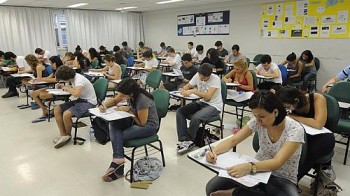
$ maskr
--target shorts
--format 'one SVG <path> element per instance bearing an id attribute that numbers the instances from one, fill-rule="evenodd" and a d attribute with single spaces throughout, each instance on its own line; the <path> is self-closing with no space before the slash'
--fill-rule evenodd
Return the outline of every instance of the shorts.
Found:
<path id="1" fill-rule="evenodd" d="M 60 107 L 62 111 L 62 113 L 67 110 L 71 111 L 71 112 L 75 117 L 79 118 L 91 108 L 95 107 L 96 106 L 92 104 L 86 101 L 86 100 L 85 100 L 80 99 L 76 100 L 64 103 L 60 105 Z"/>

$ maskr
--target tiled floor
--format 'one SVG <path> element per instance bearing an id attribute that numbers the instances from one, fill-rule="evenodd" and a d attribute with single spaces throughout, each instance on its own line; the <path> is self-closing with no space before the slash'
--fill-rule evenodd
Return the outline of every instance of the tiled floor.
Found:
<path id="1" fill-rule="evenodd" d="M 53 147 L 52 139 L 59 134 L 55 121 L 32 124 L 31 121 L 41 115 L 39 110 L 24 109 L 20 110 L 16 106 L 25 102 L 25 98 L 22 94 L 19 98 L 0 99 L 0 196 L 10 195 L 17 196 L 22 195 L 45 196 L 58 195 L 56 196 L 84 195 L 88 196 L 111 195 L 187 195 L 195 196 L 204 195 L 205 185 L 214 174 L 189 160 L 185 155 L 177 156 L 175 150 L 176 143 L 175 112 L 169 112 L 167 117 L 162 122 L 160 137 L 163 142 L 165 149 L 166 166 L 160 178 L 153 183 L 148 190 L 131 189 L 128 182 L 122 178 L 110 183 L 103 182 L 100 177 L 104 174 L 111 160 L 112 152 L 110 142 L 105 146 L 87 141 L 84 145 L 74 145 L 70 143 L 58 150 Z M 337 181 L 345 190 L 339 194 L 345 196 L 350 195 L 350 167 L 342 165 L 344 150 L 337 147 L 333 163 L 337 176 Z M 238 146 L 238 152 L 254 156 L 254 152 L 251 146 L 251 141 L 246 141 Z M 88 138 L 88 127 L 79 129 L 79 135 Z M 231 115 L 225 115 L 225 121 L 232 124 L 235 120 Z M 304 186 L 308 186 L 310 179 L 305 177 L 300 184 Z M 5 89 L 0 89 L 0 95 L 5 94 Z M 131 164 L 127 162 L 127 170 Z M 230 133 L 226 130 L 226 135 Z"/>

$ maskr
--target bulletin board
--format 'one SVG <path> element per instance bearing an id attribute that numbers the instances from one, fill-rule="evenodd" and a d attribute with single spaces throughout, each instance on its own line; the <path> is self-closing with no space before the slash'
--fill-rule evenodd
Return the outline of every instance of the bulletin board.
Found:
<path id="1" fill-rule="evenodd" d="M 218 11 L 216 12 L 198 13 L 194 14 L 184 15 L 179 15 L 177 18 L 177 28 L 178 36 L 186 36 L 209 35 L 229 35 L 229 27 L 230 11 Z"/>
<path id="2" fill-rule="evenodd" d="M 349 20 L 350 4 L 350 0 L 299 0 L 301 1 L 286 2 L 267 4 L 261 4 L 260 31 L 261 38 L 278 38 L 282 39 L 285 38 L 290 39 L 297 38 L 301 39 L 305 38 L 310 39 L 314 38 L 318 39 L 333 38 L 350 38 L 350 32 L 349 30 L 350 26 Z"/>

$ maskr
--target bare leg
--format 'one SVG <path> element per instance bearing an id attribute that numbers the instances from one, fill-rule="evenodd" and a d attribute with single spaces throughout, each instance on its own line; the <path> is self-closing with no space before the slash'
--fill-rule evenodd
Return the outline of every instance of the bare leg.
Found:
<path id="1" fill-rule="evenodd" d="M 66 133 L 65 131 L 65 135 L 71 135 L 71 131 L 73 122 L 72 121 L 72 117 L 73 115 L 69 109 L 67 110 L 63 113 L 63 122 L 65 129 Z"/>
<path id="2" fill-rule="evenodd" d="M 54 97 L 46 91 L 42 91 L 39 96 L 39 97 L 41 100 L 50 99 Z M 42 108 L 40 104 L 39 106 L 40 106 L 42 110 L 44 115 L 47 115 L 49 111 L 48 110 L 44 104 L 41 105 L 43 106 Z"/>
<path id="3" fill-rule="evenodd" d="M 44 104 L 42 103 L 42 99 L 40 98 L 40 94 L 44 91 L 46 90 L 44 89 L 39 89 L 37 90 L 36 90 L 32 92 L 32 96 L 33 100 L 37 103 L 42 110 L 43 115 L 44 117 L 47 113 L 47 111 Z"/>
<path id="4" fill-rule="evenodd" d="M 54 113 L 57 126 L 58 126 L 59 130 L 61 136 L 67 135 L 66 132 L 65 126 L 63 120 L 63 116 L 60 106 L 56 106 L 54 109 Z"/>
<path id="5" fill-rule="evenodd" d="M 109 82 L 108 85 L 108 89 L 114 89 L 116 87 L 115 83 L 111 82 Z"/>

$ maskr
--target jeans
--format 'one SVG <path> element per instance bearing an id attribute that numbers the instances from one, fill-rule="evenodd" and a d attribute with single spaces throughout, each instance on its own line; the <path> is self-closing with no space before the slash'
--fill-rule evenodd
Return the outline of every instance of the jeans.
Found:
<path id="1" fill-rule="evenodd" d="M 124 150 L 123 146 L 124 142 L 134 139 L 140 139 L 148 137 L 154 135 L 156 132 L 156 128 L 151 127 L 146 125 L 147 126 L 142 127 L 137 125 L 131 125 L 130 119 L 128 118 L 110 122 L 109 125 L 109 131 L 110 139 L 112 144 L 113 152 L 113 158 L 124 158 Z"/>
<path id="2" fill-rule="evenodd" d="M 267 184 L 261 183 L 253 187 L 248 188 L 242 185 L 231 179 L 222 177 L 216 176 L 209 181 L 206 186 L 206 195 L 208 196 L 212 193 L 219 190 L 226 190 L 230 189 L 235 188 L 232 195 L 237 196 L 298 196 L 299 194 L 296 185 L 289 180 L 271 175 L 269 180 Z"/>
<path id="3" fill-rule="evenodd" d="M 9 89 L 9 92 L 17 92 L 16 87 L 19 83 L 20 85 L 20 83 L 19 79 L 12 76 L 9 76 L 6 81 L 6 85 Z"/>
<path id="4" fill-rule="evenodd" d="M 194 141 L 199 127 L 202 122 L 205 122 L 214 117 L 220 114 L 220 111 L 219 111 L 214 107 L 207 104 L 203 102 L 193 102 L 191 103 L 186 105 L 177 110 L 176 115 L 176 123 L 177 127 L 178 141 Z M 191 119 L 190 124 L 188 130 L 187 129 L 187 120 L 185 119 Z"/>
<path id="5" fill-rule="evenodd" d="M 316 74 L 311 72 L 309 72 L 302 76 L 303 83 L 302 84 L 301 90 L 302 90 L 306 91 L 308 86 L 308 81 L 309 81 L 314 78 L 316 78 Z"/>

